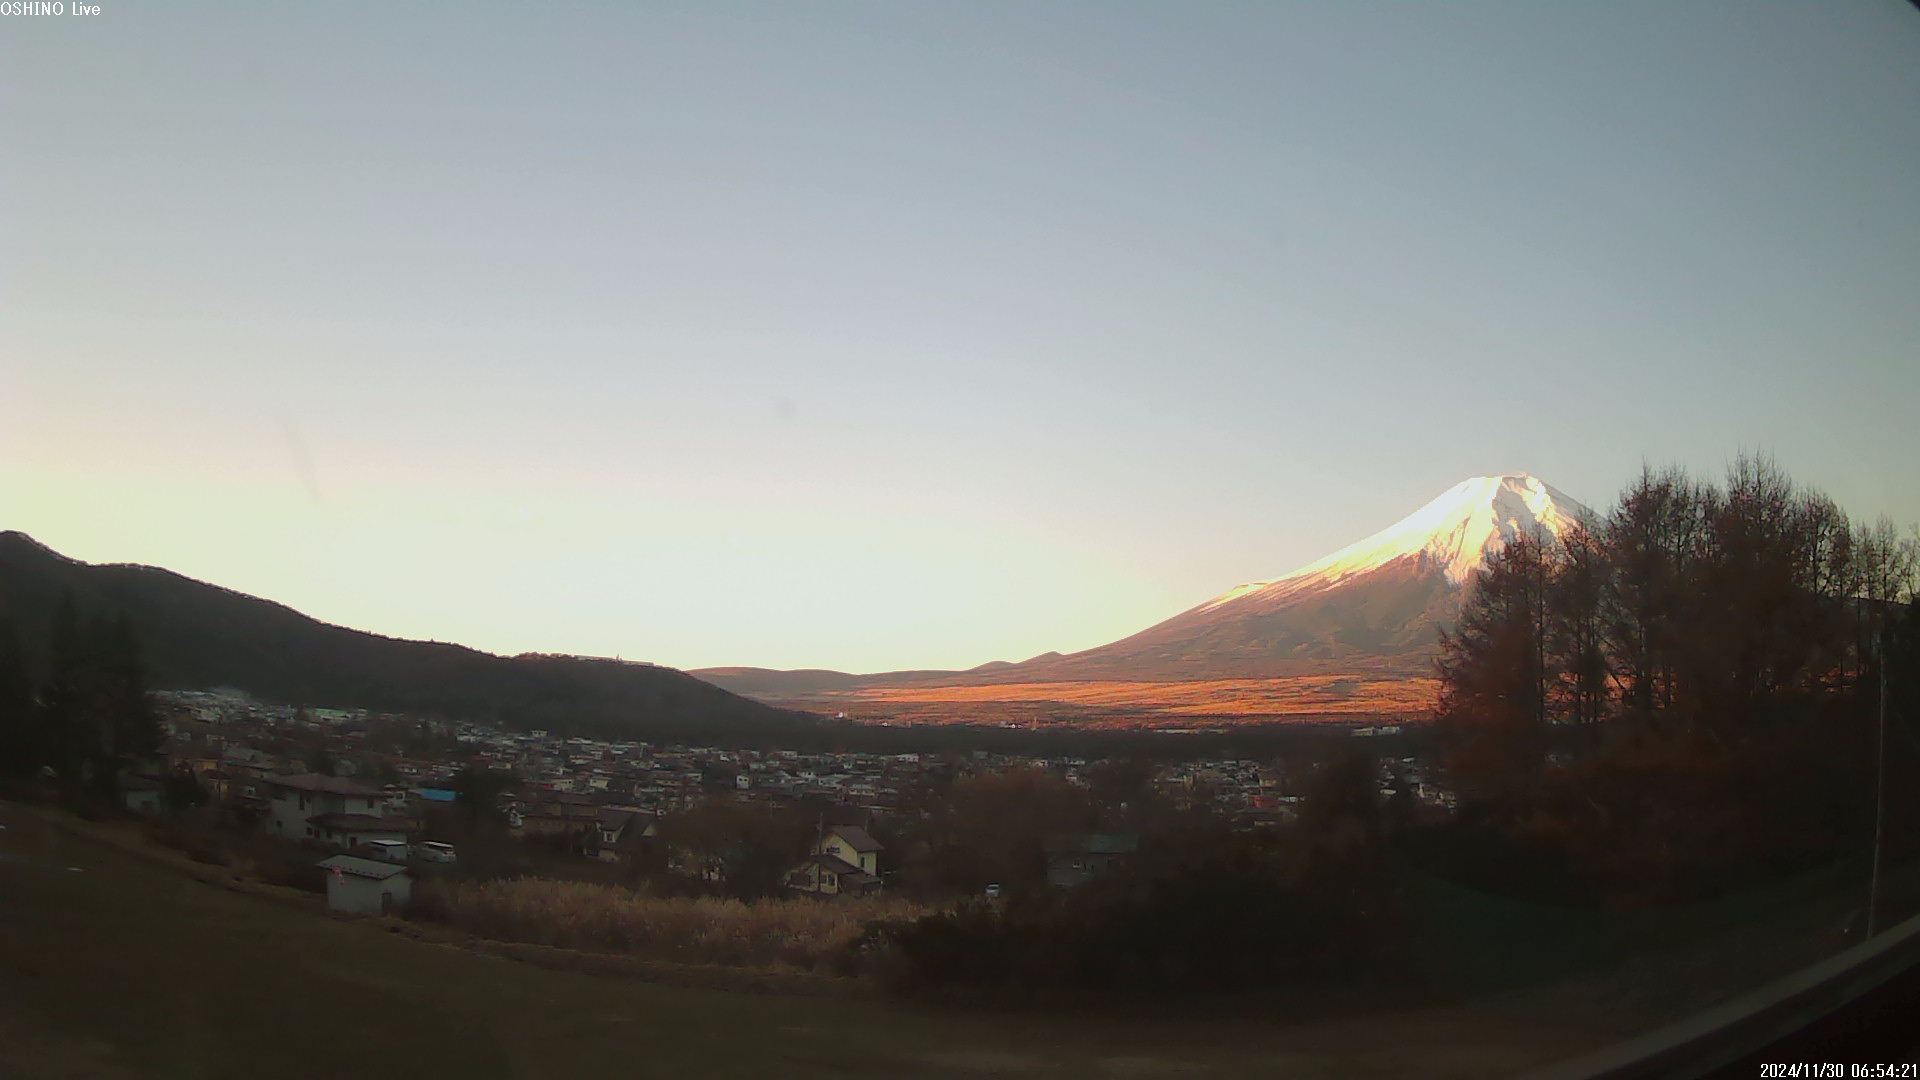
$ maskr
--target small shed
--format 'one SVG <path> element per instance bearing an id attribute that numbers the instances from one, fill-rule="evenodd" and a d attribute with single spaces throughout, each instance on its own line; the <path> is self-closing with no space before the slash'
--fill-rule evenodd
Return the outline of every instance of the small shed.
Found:
<path id="1" fill-rule="evenodd" d="M 124 805 L 130 811 L 138 814 L 157 815 L 164 807 L 164 785 L 155 778 L 143 776 L 129 776 L 122 779 L 120 786 L 121 797 Z"/>
<path id="2" fill-rule="evenodd" d="M 1090 834 L 1052 834 L 1045 839 L 1044 845 L 1047 861 L 1047 875 L 1050 885 L 1061 888 L 1072 888 L 1105 874 L 1138 851 L 1139 837 L 1133 834 Z"/>
<path id="3" fill-rule="evenodd" d="M 326 872 L 328 906 L 331 911 L 367 914 L 385 914 L 395 912 L 409 902 L 413 877 L 404 866 L 348 855 L 334 855 L 316 864 Z"/>

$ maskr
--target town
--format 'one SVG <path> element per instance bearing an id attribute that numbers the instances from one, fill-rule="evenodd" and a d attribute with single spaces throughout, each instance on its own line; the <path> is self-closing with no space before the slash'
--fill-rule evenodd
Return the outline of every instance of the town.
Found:
<path id="1" fill-rule="evenodd" d="M 373 712 L 270 704 L 238 691 L 157 691 L 154 696 L 163 738 L 161 756 L 123 781 L 121 798 L 130 812 L 161 816 L 182 803 L 205 803 L 225 820 L 292 849 L 340 851 L 350 858 L 325 869 L 366 868 L 352 859 L 409 864 L 429 872 L 460 861 L 460 842 L 478 835 L 453 808 L 483 792 L 489 817 L 519 850 L 545 856 L 533 864 L 510 859 L 507 865 L 549 876 L 608 879 L 604 866 L 647 863 L 714 884 L 725 870 L 660 842 L 662 824 L 712 805 L 785 814 L 818 823 L 809 858 L 785 876 L 783 891 L 809 893 L 859 892 L 882 888 L 897 872 L 872 836 L 907 818 L 927 816 L 926 798 L 968 777 L 1021 772 L 1089 791 L 1122 766 L 1115 761 L 1068 756 L 1044 757 L 985 750 L 893 753 L 736 748 L 595 739 Z M 1311 761 L 1231 759 L 1131 763 L 1137 787 L 1173 813 L 1207 814 L 1237 830 L 1259 830 L 1294 821 Z M 1444 813 L 1455 801 L 1418 758 L 1371 757 L 1380 799 L 1406 799 L 1426 813 Z M 1077 868 L 1134 850 L 1138 835 L 1090 833 L 1048 840 L 1048 878 L 1057 885 L 1074 880 Z M 835 828 L 847 830 L 845 858 L 830 858 Z M 1356 745 L 1375 728 L 1354 729 Z"/>

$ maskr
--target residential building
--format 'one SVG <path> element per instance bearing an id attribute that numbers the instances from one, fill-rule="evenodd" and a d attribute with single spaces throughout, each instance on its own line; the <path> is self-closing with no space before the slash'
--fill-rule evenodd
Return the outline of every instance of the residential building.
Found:
<path id="1" fill-rule="evenodd" d="M 268 831 L 275 836 L 350 847 L 376 840 L 405 840 L 410 829 L 409 821 L 382 816 L 383 792 L 355 781 L 310 773 L 270 776 L 264 783 L 269 794 Z"/>
<path id="2" fill-rule="evenodd" d="M 881 883 L 878 860 L 882 846 L 861 827 L 854 825 L 834 825 L 824 830 L 808 860 L 788 872 L 785 885 L 795 892 L 826 896 L 868 893 L 878 889 Z"/>
<path id="3" fill-rule="evenodd" d="M 628 862 L 644 850 L 645 844 L 657 835 L 657 818 L 652 814 L 633 806 L 608 806 L 600 809 L 596 828 L 592 838 L 591 851 L 594 857 L 603 862 Z"/>
<path id="4" fill-rule="evenodd" d="M 329 910 L 341 912 L 371 914 L 394 914 L 410 900 L 412 877 L 405 867 L 341 853 L 316 864 L 327 872 L 327 894 Z"/>
<path id="5" fill-rule="evenodd" d="M 1090 834 L 1058 834 L 1047 837 L 1044 844 L 1047 861 L 1047 876 L 1050 884 L 1063 889 L 1082 884 L 1108 872 L 1138 850 L 1138 836 L 1131 834 Z"/>

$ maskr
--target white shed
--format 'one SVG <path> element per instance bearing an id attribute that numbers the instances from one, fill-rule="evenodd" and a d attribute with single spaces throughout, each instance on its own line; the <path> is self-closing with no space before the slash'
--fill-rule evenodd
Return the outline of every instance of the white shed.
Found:
<path id="1" fill-rule="evenodd" d="M 125 778 L 121 785 L 121 794 L 124 805 L 131 812 L 148 815 L 158 814 L 163 808 L 164 787 L 159 781 L 146 777 L 134 776 Z"/>
<path id="2" fill-rule="evenodd" d="M 327 874 L 327 897 L 330 910 L 350 913 L 381 914 L 396 912 L 410 900 L 412 877 L 405 867 L 350 855 L 336 855 L 317 863 Z"/>

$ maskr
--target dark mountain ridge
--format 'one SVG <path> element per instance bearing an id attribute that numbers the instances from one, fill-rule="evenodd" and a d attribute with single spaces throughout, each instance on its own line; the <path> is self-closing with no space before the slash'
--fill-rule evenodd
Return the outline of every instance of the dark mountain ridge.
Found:
<path id="1" fill-rule="evenodd" d="M 397 639 L 320 622 L 286 606 L 153 567 L 124 564 L 88 564 L 59 554 L 20 532 L 0 532 L 0 620 L 10 621 L 35 665 L 44 663 L 49 627 L 62 597 L 70 594 L 82 616 L 126 617 L 139 637 L 152 685 L 163 689 L 237 688 L 268 701 L 324 707 L 349 707 L 494 723 L 502 726 L 631 738 L 706 738 L 788 734 L 820 726 L 820 717 L 762 705 L 671 668 L 600 658 L 539 654 L 504 657 L 453 644 Z"/>

